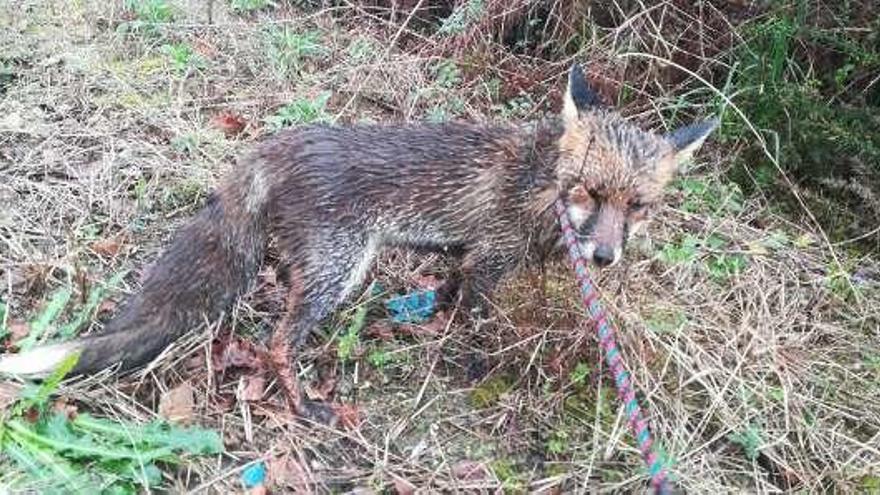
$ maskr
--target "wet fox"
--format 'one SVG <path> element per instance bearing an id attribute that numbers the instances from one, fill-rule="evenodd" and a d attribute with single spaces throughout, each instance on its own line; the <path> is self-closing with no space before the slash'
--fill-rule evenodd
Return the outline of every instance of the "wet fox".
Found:
<path id="1" fill-rule="evenodd" d="M 289 340 L 297 349 L 314 328 L 361 285 L 380 249 L 391 246 L 459 252 L 461 256 L 457 296 L 460 304 L 485 315 L 484 299 L 506 273 L 558 250 L 559 232 L 552 204 L 562 196 L 587 256 L 600 266 L 611 266 L 621 259 L 626 238 L 646 219 L 681 162 L 691 157 L 718 123 L 712 118 L 664 135 L 641 130 L 604 106 L 576 64 L 570 68 L 561 116 L 517 126 L 483 126 L 455 123 L 338 127 L 315 124 L 279 133 L 250 152 L 212 194 L 192 221 L 180 230 L 145 278 L 142 287 L 98 334 L 0 357 L 0 372 L 38 378 L 51 372 L 71 353 L 81 353 L 73 374 L 89 374 L 114 365 L 126 371 L 146 364 L 180 336 L 210 319 L 218 318 L 248 288 L 259 271 L 267 245 L 272 242 L 302 289 L 289 326 Z"/>

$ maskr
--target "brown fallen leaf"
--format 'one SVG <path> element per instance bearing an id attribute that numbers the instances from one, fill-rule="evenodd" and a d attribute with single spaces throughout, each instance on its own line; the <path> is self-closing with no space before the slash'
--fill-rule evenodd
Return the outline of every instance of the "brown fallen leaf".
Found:
<path id="1" fill-rule="evenodd" d="M 174 388 L 164 393 L 160 398 L 158 411 L 159 415 L 173 423 L 187 424 L 192 421 L 194 414 L 194 408 L 195 402 L 193 389 L 189 382 L 183 382 Z"/>
<path id="2" fill-rule="evenodd" d="M 120 238 L 110 238 L 96 241 L 91 244 L 92 251 L 101 256 L 112 258 L 118 254 L 123 244 Z"/>
<path id="3" fill-rule="evenodd" d="M 96 312 L 99 317 L 104 315 L 111 314 L 116 311 L 117 303 L 110 299 L 106 299 L 100 302 L 98 306 Z"/>
<path id="4" fill-rule="evenodd" d="M 416 488 L 413 484 L 399 477 L 395 477 L 393 485 L 396 495 L 411 495 L 415 494 Z"/>
<path id="5" fill-rule="evenodd" d="M 284 454 L 284 455 L 270 459 L 267 464 L 268 478 L 275 487 L 291 489 L 292 493 L 313 493 L 308 472 L 303 467 L 301 463 L 290 454 Z"/>
<path id="6" fill-rule="evenodd" d="M 266 367 L 261 355 L 253 344 L 236 336 L 217 338 L 212 347 L 212 367 L 216 372 L 220 372 L 224 371 L 228 368 L 240 368 L 256 370 L 262 370 Z"/>
<path id="7" fill-rule="evenodd" d="M 262 399 L 266 388 L 266 380 L 264 376 L 260 375 L 243 376 L 243 385 L 239 396 L 239 400 L 250 402 L 258 401 Z"/>
<path id="8" fill-rule="evenodd" d="M 413 281 L 418 288 L 422 289 L 436 289 L 443 284 L 444 280 L 440 279 L 434 275 L 419 275 L 415 277 Z"/>
<path id="9" fill-rule="evenodd" d="M 236 135 L 242 132 L 246 126 L 246 122 L 240 117 L 229 112 L 224 112 L 213 117 L 211 123 L 229 137 Z"/>
<path id="10" fill-rule="evenodd" d="M 377 320 L 369 325 L 364 333 L 369 337 L 378 338 L 385 341 L 393 340 L 394 332 L 389 322 L 382 320 Z"/>
<path id="11" fill-rule="evenodd" d="M 484 464 L 474 461 L 466 461 L 461 461 L 452 466 L 452 474 L 457 478 L 463 480 L 480 480 L 488 478 L 488 471 Z"/>
<path id="12" fill-rule="evenodd" d="M 328 401 L 338 381 L 338 379 L 334 376 L 326 376 L 317 388 L 309 385 L 305 386 L 304 390 L 308 399 L 314 401 Z"/>
<path id="13" fill-rule="evenodd" d="M 218 51 L 216 46 L 206 40 L 202 38 L 196 38 L 193 42 L 193 51 L 202 56 L 208 59 L 213 58 L 217 55 Z"/>
<path id="14" fill-rule="evenodd" d="M 18 384 L 10 382 L 0 382 L 0 412 L 4 411 L 16 401 L 22 388 L 24 388 Z"/>
<path id="15" fill-rule="evenodd" d="M 344 428 L 349 430 L 358 428 L 360 417 L 358 406 L 351 404 L 343 404 L 333 404 L 333 409 L 338 420 L 338 424 Z"/>
<path id="16" fill-rule="evenodd" d="M 10 320 L 6 326 L 10 333 L 8 344 L 13 345 L 17 344 L 17 343 L 28 335 L 30 331 L 30 326 L 27 322 L 19 320 Z"/>
<path id="17" fill-rule="evenodd" d="M 78 412 L 78 408 L 74 405 L 69 403 L 66 398 L 60 398 L 52 404 L 52 408 L 53 412 L 64 415 L 67 419 L 71 420 L 75 418 Z"/>
<path id="18" fill-rule="evenodd" d="M 440 335 L 445 331 L 449 321 L 449 315 L 444 311 L 439 311 L 428 321 L 422 324 L 404 324 L 400 325 L 400 328 L 403 333 L 415 336 L 436 336 Z"/>

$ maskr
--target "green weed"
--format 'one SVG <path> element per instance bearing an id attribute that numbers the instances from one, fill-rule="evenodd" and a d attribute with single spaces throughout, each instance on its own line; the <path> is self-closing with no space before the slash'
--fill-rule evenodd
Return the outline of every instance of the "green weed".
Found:
<path id="1" fill-rule="evenodd" d="M 697 254 L 697 248 L 699 244 L 699 239 L 692 235 L 686 234 L 680 242 L 676 243 L 665 243 L 659 254 L 659 259 L 664 263 L 668 265 L 675 265 L 693 262 L 696 258 Z"/>
<path id="2" fill-rule="evenodd" d="M 469 1 L 459 3 L 450 16 L 444 19 L 438 30 L 439 34 L 451 35 L 464 33 L 471 25 L 476 23 L 482 16 L 485 10 L 485 0 L 467 0 Z"/>
<path id="3" fill-rule="evenodd" d="M 331 117 L 326 111 L 326 106 L 331 94 L 330 92 L 323 92 L 312 100 L 302 99 L 297 100 L 279 109 L 275 114 L 265 118 L 264 120 L 271 132 L 276 132 L 281 129 L 293 125 L 325 121 Z"/>
<path id="4" fill-rule="evenodd" d="M 490 378 L 471 391 L 470 396 L 471 404 L 476 408 L 486 408 L 496 405 L 500 398 L 512 388 L 513 384 L 511 378 L 505 375 L 501 375 Z"/>
<path id="5" fill-rule="evenodd" d="M 70 286 L 64 286 L 53 292 L 43 310 L 30 321 L 28 335 L 17 343 L 17 347 L 21 350 L 28 350 L 40 341 L 56 336 L 62 339 L 68 339 L 74 336 L 90 321 L 101 302 L 106 298 L 108 289 L 115 288 L 122 280 L 128 271 L 121 271 L 113 276 L 104 283 L 94 285 L 91 289 L 85 304 L 76 310 L 67 323 L 61 323 L 60 318 L 71 299 L 73 292 Z M 0 330 L 0 339 L 4 337 L 4 332 Z M 5 331 L 5 326 L 1 327 Z"/>
<path id="6" fill-rule="evenodd" d="M 304 62 L 310 58 L 314 58 L 324 53 L 324 49 L 320 41 L 320 31 L 297 32 L 289 27 L 280 28 L 274 27 L 268 31 L 269 45 L 269 56 L 276 69 L 281 75 L 286 76 L 300 73 Z"/>
<path id="7" fill-rule="evenodd" d="M 522 119 L 531 114 L 535 107 L 535 103 L 530 95 L 525 94 L 511 99 L 501 104 L 495 104 L 492 108 L 500 117 L 506 120 L 511 120 Z"/>
<path id="8" fill-rule="evenodd" d="M 447 59 L 440 62 L 435 69 L 435 82 L 439 87 L 449 89 L 458 86 L 462 81 L 462 76 L 461 71 L 457 64 L 452 60 Z"/>
<path id="9" fill-rule="evenodd" d="M 374 281 L 367 289 L 366 293 L 367 297 L 350 310 L 350 316 L 347 317 L 348 323 L 344 332 L 339 335 L 337 343 L 337 355 L 340 360 L 344 361 L 348 361 L 352 359 L 360 343 L 360 333 L 366 325 L 367 316 L 374 300 L 381 294 Z"/>
<path id="10" fill-rule="evenodd" d="M 251 13 L 270 8 L 274 8 L 278 5 L 274 1 L 270 0 L 230 0 L 229 5 L 231 10 L 236 13 Z"/>
<path id="11" fill-rule="evenodd" d="M 502 484 L 505 493 L 521 493 L 524 489 L 522 475 L 513 462 L 507 459 L 498 459 L 490 463 L 491 469 Z"/>
<path id="12" fill-rule="evenodd" d="M 566 453 L 570 448 L 569 441 L 570 443 L 569 435 L 566 431 L 557 429 L 551 435 L 547 442 L 547 451 L 553 454 L 560 455 Z"/>
<path id="13" fill-rule="evenodd" d="M 167 58 L 172 68 L 178 75 L 182 75 L 186 73 L 191 69 L 196 69 L 204 67 L 204 60 L 194 52 L 191 46 L 187 43 L 181 42 L 182 43 L 166 44 L 161 47 L 161 51 Z"/>
<path id="14" fill-rule="evenodd" d="M 159 24 L 165 24 L 173 21 L 175 13 L 170 3 L 166 0 L 125 0 L 124 5 L 127 10 L 132 13 L 135 19 L 131 21 L 120 24 L 119 29 L 122 32 L 138 32 L 153 35 L 159 34 L 157 28 Z"/>
<path id="15" fill-rule="evenodd" d="M 710 276 L 717 281 L 724 281 L 737 275 L 742 272 L 747 265 L 747 261 L 744 255 L 738 254 L 717 254 L 710 257 L 707 262 L 707 268 Z"/>
<path id="16" fill-rule="evenodd" d="M 738 184 L 734 183 L 721 184 L 696 178 L 682 178 L 676 181 L 676 187 L 682 192 L 684 197 L 681 206 L 682 210 L 692 213 L 709 213 L 713 214 L 738 213 L 744 209 L 744 195 Z"/>
<path id="17" fill-rule="evenodd" d="M 571 384 L 577 386 L 581 386 L 585 384 L 592 370 L 591 369 L 590 365 L 584 362 L 578 362 L 574 369 L 569 374 L 569 380 Z"/>
<path id="18" fill-rule="evenodd" d="M 760 430 L 756 427 L 750 424 L 744 431 L 731 433 L 727 436 L 729 441 L 742 447 L 747 458 L 753 461 L 757 458 L 763 443 Z"/>
<path id="19" fill-rule="evenodd" d="M 686 326 L 688 321 L 686 315 L 677 309 L 671 308 L 656 308 L 647 315 L 645 319 L 645 324 L 651 331 L 660 334 L 676 333 L 680 331 Z"/>
<path id="20" fill-rule="evenodd" d="M 187 455 L 208 455 L 223 452 L 223 445 L 216 432 L 198 428 L 182 428 L 155 421 L 146 425 L 141 425 L 98 418 L 86 413 L 79 413 L 71 417 L 63 413 L 50 411 L 49 400 L 66 374 L 75 366 L 79 355 L 73 355 L 39 386 L 26 387 L 12 408 L 10 415 L 0 421 L 0 450 L 10 462 L 11 468 L 19 470 L 23 475 L 11 489 L 37 490 L 41 493 L 92 493 L 93 487 L 102 487 L 102 493 L 134 493 L 159 487 L 163 479 L 159 466 L 179 464 Z"/>

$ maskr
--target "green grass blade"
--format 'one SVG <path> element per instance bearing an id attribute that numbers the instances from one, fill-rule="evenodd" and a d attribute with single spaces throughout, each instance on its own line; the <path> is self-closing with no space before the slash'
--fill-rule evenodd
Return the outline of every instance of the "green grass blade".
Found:
<path id="1" fill-rule="evenodd" d="M 32 322 L 30 326 L 30 332 L 27 337 L 21 340 L 18 344 L 19 350 L 27 350 L 34 346 L 38 340 L 42 337 L 51 324 L 57 317 L 67 304 L 73 292 L 68 287 L 64 287 L 54 292 L 49 302 L 37 319 Z"/>
<path id="2" fill-rule="evenodd" d="M 9 302 L 7 301 L 0 300 L 0 340 L 2 340 L 8 336 L 10 332 L 9 332 L 7 323 L 9 312 Z"/>
<path id="3" fill-rule="evenodd" d="M 49 396 L 53 393 L 64 378 L 75 366 L 79 358 L 79 352 L 66 357 L 56 370 L 37 387 L 36 391 L 22 398 L 16 405 L 14 412 L 16 415 L 20 414 L 28 408 L 36 406 L 41 407 L 47 403 Z"/>
<path id="4" fill-rule="evenodd" d="M 94 288 L 91 292 L 85 305 L 76 315 L 72 321 L 60 328 L 58 335 L 63 339 L 67 339 L 72 337 L 77 334 L 84 324 L 88 322 L 101 302 L 104 300 L 107 290 L 115 288 L 122 280 L 129 271 L 123 270 L 112 277 L 104 284 Z"/>
<path id="5" fill-rule="evenodd" d="M 15 427 L 7 428 L 7 437 L 3 444 L 3 452 L 15 461 L 17 465 L 37 480 L 48 484 L 39 493 L 84 493 L 83 488 L 88 485 L 82 481 L 83 473 L 79 472 L 64 459 L 56 455 L 42 446 L 34 442 Z M 60 491 L 61 486 L 66 488 Z"/>

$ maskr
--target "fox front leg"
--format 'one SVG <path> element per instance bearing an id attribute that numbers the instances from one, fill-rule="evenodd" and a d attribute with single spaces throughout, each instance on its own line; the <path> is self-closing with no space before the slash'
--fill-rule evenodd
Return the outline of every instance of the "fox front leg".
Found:
<path id="1" fill-rule="evenodd" d="M 463 258 L 462 275 L 460 288 L 461 296 L 461 306 L 473 317 L 481 322 L 490 318 L 492 313 L 491 308 L 492 295 L 500 281 L 513 267 L 512 257 L 497 253 L 485 253 L 478 251 L 471 251 Z"/>

